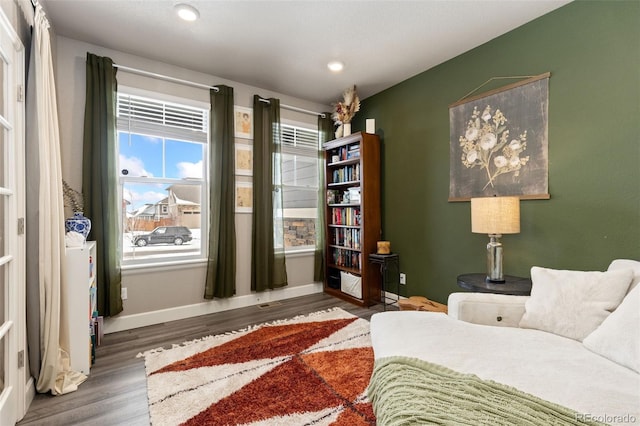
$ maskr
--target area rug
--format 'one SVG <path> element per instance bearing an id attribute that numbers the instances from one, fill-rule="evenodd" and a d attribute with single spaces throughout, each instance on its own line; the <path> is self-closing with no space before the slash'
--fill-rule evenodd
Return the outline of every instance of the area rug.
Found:
<path id="1" fill-rule="evenodd" d="M 246 425 L 257 426 L 278 425 L 342 425 L 346 426 L 375 425 L 375 417 L 366 393 L 373 367 L 373 353 L 370 342 L 369 323 L 339 308 L 266 324 L 262 324 L 227 334 L 207 337 L 178 345 L 170 349 L 156 349 L 140 355 L 145 357 L 150 417 L 152 425 Z"/>

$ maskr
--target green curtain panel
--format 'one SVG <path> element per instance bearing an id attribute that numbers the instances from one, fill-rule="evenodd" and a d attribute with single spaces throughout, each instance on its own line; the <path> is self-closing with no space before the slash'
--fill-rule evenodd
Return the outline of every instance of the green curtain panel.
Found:
<path id="1" fill-rule="evenodd" d="M 318 139 L 319 145 L 318 160 L 318 173 L 319 183 L 318 189 L 317 212 L 316 239 L 314 258 L 314 281 L 323 281 L 325 268 L 325 253 L 324 249 L 325 235 L 325 212 L 326 208 L 325 173 L 324 152 L 321 144 L 334 139 L 334 133 L 335 127 L 330 112 L 326 112 L 318 116 Z"/>
<path id="2" fill-rule="evenodd" d="M 227 298 L 235 295 L 236 267 L 236 245 L 234 195 L 235 187 L 234 134 L 233 108 L 234 104 L 234 97 L 233 88 L 221 85 L 210 91 L 211 113 L 210 121 L 209 178 L 209 197 L 210 201 L 209 218 L 209 244 L 207 268 L 204 296 L 205 299 L 220 298 Z"/>
<path id="3" fill-rule="evenodd" d="M 253 101 L 254 125 L 254 142 L 253 153 L 254 167 L 253 174 L 252 261 L 251 288 L 255 292 L 287 286 L 287 279 L 284 248 L 284 229 L 282 209 L 281 166 L 281 146 L 280 103 L 278 99 L 273 98 L 266 100 L 255 94 Z"/>
<path id="4" fill-rule="evenodd" d="M 119 234 L 119 210 L 117 192 L 116 122 L 115 118 L 117 85 L 115 68 L 111 59 L 87 53 L 86 64 L 86 95 L 83 148 L 83 176 L 82 191 L 84 199 L 84 215 L 92 220 L 92 227 L 88 239 L 97 241 L 97 300 L 99 313 L 104 316 L 114 316 L 123 310 L 121 295 L 121 280 Z"/>

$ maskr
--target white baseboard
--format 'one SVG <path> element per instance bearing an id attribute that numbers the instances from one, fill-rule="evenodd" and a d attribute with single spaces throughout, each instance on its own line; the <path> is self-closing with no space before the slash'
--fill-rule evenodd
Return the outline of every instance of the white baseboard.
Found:
<path id="1" fill-rule="evenodd" d="M 137 328 L 170 321 L 183 319 L 265 303 L 323 292 L 322 283 L 313 283 L 305 285 L 284 288 L 241 296 L 236 296 L 225 299 L 215 299 L 205 302 L 143 313 L 105 318 L 104 323 L 104 330 L 105 334 Z"/>

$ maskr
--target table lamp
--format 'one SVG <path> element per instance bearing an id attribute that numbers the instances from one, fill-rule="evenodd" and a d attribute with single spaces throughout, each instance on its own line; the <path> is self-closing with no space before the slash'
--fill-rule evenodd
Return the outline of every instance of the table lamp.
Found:
<path id="1" fill-rule="evenodd" d="M 488 234 L 490 240 L 487 246 L 487 282 L 496 283 L 505 283 L 502 267 L 503 249 L 500 239 L 503 234 L 512 234 L 520 232 L 520 214 L 519 197 L 515 196 L 509 196 L 507 197 L 493 197 L 471 198 L 471 225 L 473 233 L 479 233 Z"/>

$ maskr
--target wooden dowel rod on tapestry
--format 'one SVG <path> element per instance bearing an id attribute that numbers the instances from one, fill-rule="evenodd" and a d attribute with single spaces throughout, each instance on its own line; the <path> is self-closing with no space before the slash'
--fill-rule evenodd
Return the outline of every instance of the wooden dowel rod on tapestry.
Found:
<path id="1" fill-rule="evenodd" d="M 462 103 L 470 102 L 470 101 L 504 91 L 545 78 L 549 78 L 552 73 L 549 72 L 538 75 L 532 76 L 516 76 L 494 77 L 489 79 L 454 103 L 448 106 L 451 108 Z M 476 92 L 481 88 L 492 81 L 503 79 L 527 79 L 510 84 L 476 96 L 476 97 L 469 98 L 472 94 Z"/>

